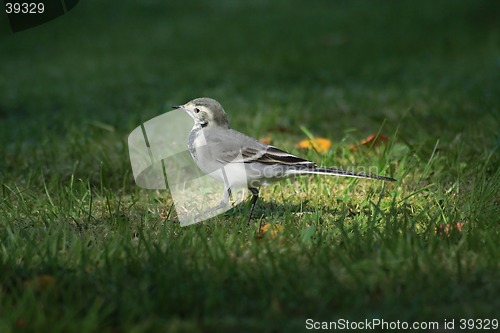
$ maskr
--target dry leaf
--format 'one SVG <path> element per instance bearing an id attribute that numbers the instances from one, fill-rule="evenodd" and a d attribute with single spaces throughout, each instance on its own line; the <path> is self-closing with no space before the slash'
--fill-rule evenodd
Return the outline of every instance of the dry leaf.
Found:
<path id="1" fill-rule="evenodd" d="M 270 136 L 267 136 L 260 138 L 259 141 L 264 144 L 268 145 L 272 143 L 272 137 Z"/>
<path id="2" fill-rule="evenodd" d="M 278 125 L 269 129 L 269 131 L 276 132 L 284 133 L 288 133 L 291 132 L 290 128 L 287 127 L 282 125 Z"/>
<path id="3" fill-rule="evenodd" d="M 26 322 L 23 317 L 19 317 L 16 321 L 15 323 L 16 327 L 24 328 L 26 326 Z"/>
<path id="4" fill-rule="evenodd" d="M 256 233 L 256 237 L 259 238 L 263 238 L 267 233 L 271 238 L 275 238 L 278 237 L 283 230 L 284 228 L 280 225 L 277 224 L 273 225 L 267 223 L 259 228 L 259 229 Z"/>
<path id="5" fill-rule="evenodd" d="M 327 153 L 330 148 L 332 144 L 333 143 L 329 140 L 325 138 L 316 138 L 312 139 L 305 139 L 300 141 L 295 147 L 301 149 L 311 149 L 313 148 L 320 153 Z"/>
<path id="6" fill-rule="evenodd" d="M 388 139 L 388 137 L 380 133 L 378 134 L 372 134 L 367 137 L 360 142 L 359 144 L 355 143 L 350 145 L 349 149 L 354 151 L 355 150 L 359 149 L 359 146 L 371 147 L 375 147 L 378 146 L 383 143 L 387 143 Z"/>
<path id="7" fill-rule="evenodd" d="M 451 233 L 456 232 L 461 232 L 464 224 L 463 222 L 458 222 L 454 224 L 440 224 L 436 229 L 435 227 L 435 232 L 439 234 L 440 235 L 445 235 L 449 237 L 450 237 Z"/>
<path id="8" fill-rule="evenodd" d="M 34 278 L 30 280 L 28 280 L 24 282 L 24 286 L 29 287 L 33 287 L 37 289 L 35 290 L 41 291 L 46 289 L 54 285 L 56 281 L 54 277 L 50 275 L 44 274 L 46 275 L 41 275 Z"/>

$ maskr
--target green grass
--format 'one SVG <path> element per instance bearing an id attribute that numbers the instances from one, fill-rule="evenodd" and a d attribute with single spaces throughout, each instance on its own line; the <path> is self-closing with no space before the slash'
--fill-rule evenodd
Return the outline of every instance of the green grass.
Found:
<path id="1" fill-rule="evenodd" d="M 305 319 L 326 320 L 375 318 L 406 321 L 495 318 L 500 307 L 500 234 L 500 93 L 500 31 L 495 13 L 500 9 L 495 1 L 352 2 L 348 1 L 240 1 L 169 3 L 120 1 L 121 5 L 82 0 L 70 13 L 38 28 L 1 38 L 0 45 L 0 332 L 278 332 L 305 331 Z M 127 135 L 137 126 L 178 104 L 199 96 L 215 97 L 226 107 L 232 127 L 255 137 L 272 135 L 274 144 L 327 166 L 376 168 L 379 173 L 397 178 L 397 183 L 317 177 L 286 181 L 262 189 L 251 227 L 245 224 L 249 206 L 245 203 L 203 224 L 180 228 L 169 193 L 139 189 L 134 183 L 128 158 Z M 296 150 L 293 145 L 307 136 L 300 128 L 333 141 L 332 151 L 324 155 Z M 350 151 L 347 146 L 379 131 L 391 138 L 386 146 Z M 280 237 L 255 235 L 260 222 L 282 225 Z M 462 231 L 452 227 L 463 222 Z"/>

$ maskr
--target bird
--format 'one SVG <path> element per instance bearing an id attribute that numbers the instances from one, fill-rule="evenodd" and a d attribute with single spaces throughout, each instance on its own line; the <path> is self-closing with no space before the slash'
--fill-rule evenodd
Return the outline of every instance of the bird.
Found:
<path id="1" fill-rule="evenodd" d="M 202 172 L 211 176 L 218 181 L 224 184 L 224 189 L 220 203 L 214 207 L 198 214 L 194 217 L 195 221 L 200 220 L 209 213 L 228 206 L 232 188 L 248 188 L 252 196 L 250 210 L 247 221 L 249 225 L 257 201 L 259 197 L 259 191 L 261 187 L 282 179 L 305 175 L 322 175 L 365 178 L 387 181 L 396 181 L 396 179 L 379 175 L 359 173 L 335 168 L 322 167 L 311 161 L 296 156 L 271 145 L 265 144 L 251 137 L 230 128 L 227 115 L 223 107 L 217 100 L 206 97 L 200 97 L 181 105 L 171 107 L 185 111 L 194 120 L 194 125 L 189 134 L 188 141 L 188 147 L 191 157 Z M 215 172 L 220 170 L 224 172 Z"/>

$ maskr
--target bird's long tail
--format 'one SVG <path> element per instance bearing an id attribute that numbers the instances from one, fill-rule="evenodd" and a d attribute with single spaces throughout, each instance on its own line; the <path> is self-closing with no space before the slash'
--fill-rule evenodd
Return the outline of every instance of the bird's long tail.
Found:
<path id="1" fill-rule="evenodd" d="M 330 175 L 359 178 L 365 178 L 381 180 L 388 181 L 396 181 L 396 179 L 388 177 L 378 175 L 358 173 L 339 169 L 328 168 L 318 167 L 305 167 L 303 168 L 299 168 L 292 170 L 290 170 L 286 173 L 289 175 L 300 175 L 311 174 Z"/>

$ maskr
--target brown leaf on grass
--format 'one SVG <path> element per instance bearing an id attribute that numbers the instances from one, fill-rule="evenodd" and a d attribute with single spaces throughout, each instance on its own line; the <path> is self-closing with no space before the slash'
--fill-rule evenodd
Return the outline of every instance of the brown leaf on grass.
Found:
<path id="1" fill-rule="evenodd" d="M 358 150 L 360 146 L 364 146 L 369 148 L 378 146 L 384 143 L 384 144 L 388 142 L 388 137 L 383 134 L 379 133 L 380 134 L 372 134 L 368 136 L 359 143 L 354 143 L 349 146 L 349 149 L 353 151 Z"/>
<path id="2" fill-rule="evenodd" d="M 258 140 L 262 143 L 267 145 L 271 144 L 273 139 L 272 138 L 271 136 L 264 136 L 266 137 L 262 137 Z"/>
<path id="3" fill-rule="evenodd" d="M 288 127 L 281 125 L 277 125 L 268 129 L 270 130 L 268 131 L 283 133 L 287 133 L 291 132 L 291 129 Z"/>
<path id="4" fill-rule="evenodd" d="M 54 285 L 56 281 L 54 277 L 50 275 L 46 274 L 35 277 L 35 278 L 32 279 L 24 281 L 24 286 L 27 287 L 32 287 L 36 289 L 38 291 L 42 291 Z"/>
<path id="5" fill-rule="evenodd" d="M 23 317 L 20 317 L 16 320 L 15 325 L 16 327 L 23 328 L 26 326 L 26 322 Z"/>
<path id="6" fill-rule="evenodd" d="M 256 237 L 259 238 L 263 238 L 266 234 L 270 237 L 272 238 L 276 238 L 280 235 L 284 228 L 280 225 L 277 224 L 273 225 L 267 223 L 263 225 L 256 231 Z"/>
<path id="7" fill-rule="evenodd" d="M 457 232 L 461 232 L 463 228 L 464 223 L 462 222 L 458 222 L 454 224 L 441 224 L 436 227 L 434 231 L 440 235 L 445 235 L 449 237 L 452 233 Z"/>
<path id="8" fill-rule="evenodd" d="M 332 144 L 332 143 L 329 139 L 323 138 L 314 138 L 312 139 L 305 139 L 300 141 L 295 147 L 299 149 L 314 149 L 320 153 L 327 153 L 330 148 Z"/>

